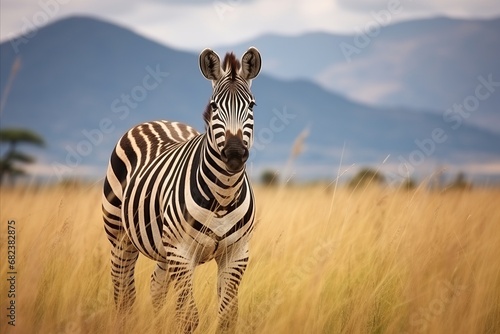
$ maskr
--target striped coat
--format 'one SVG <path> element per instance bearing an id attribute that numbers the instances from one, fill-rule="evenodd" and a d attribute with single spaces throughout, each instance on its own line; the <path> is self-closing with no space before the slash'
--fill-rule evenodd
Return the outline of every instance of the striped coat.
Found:
<path id="1" fill-rule="evenodd" d="M 255 102 L 250 90 L 251 81 L 260 72 L 260 55 L 255 48 L 250 48 L 242 58 L 241 63 L 229 53 L 221 64 L 216 53 L 208 49 L 200 54 L 200 68 L 205 77 L 213 82 L 213 94 L 205 112 L 206 133 L 201 134 L 186 124 L 164 121 L 143 123 L 129 130 L 119 141 L 111 155 L 103 191 L 103 212 L 106 232 L 111 244 L 111 272 L 116 303 L 121 314 L 129 313 L 135 299 L 134 268 L 139 252 L 158 263 L 151 277 L 151 292 L 155 309 L 158 313 L 164 303 L 168 286 L 173 285 L 177 303 L 178 330 L 191 333 L 198 324 L 198 315 L 192 292 L 193 271 L 197 265 L 215 259 L 218 265 L 219 331 L 234 331 L 237 314 L 237 295 L 240 282 L 248 262 L 248 242 L 255 223 L 255 208 L 253 192 L 244 168 L 253 139 L 253 108 Z"/>

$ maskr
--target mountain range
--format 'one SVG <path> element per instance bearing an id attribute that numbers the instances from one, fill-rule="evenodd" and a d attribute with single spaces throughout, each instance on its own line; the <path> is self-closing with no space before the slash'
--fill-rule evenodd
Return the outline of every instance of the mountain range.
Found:
<path id="1" fill-rule="evenodd" d="M 0 120 L 2 127 L 25 127 L 40 133 L 48 143 L 45 150 L 30 151 L 38 156 L 38 163 L 29 169 L 36 175 L 55 180 L 76 176 L 99 178 L 105 174 L 107 160 L 118 138 L 129 128 L 143 121 L 163 119 L 185 122 L 203 132 L 202 113 L 211 95 L 211 83 L 203 78 L 198 68 L 198 55 L 156 43 L 122 27 L 89 17 L 70 17 L 43 27 L 21 45 L 12 40 L 0 44 L 0 90 L 10 93 L 2 98 L 4 106 Z M 317 59 L 307 58 L 306 52 L 313 52 L 318 39 L 305 36 L 295 38 L 274 36 L 274 49 L 263 40 L 251 41 L 263 54 L 263 71 L 251 86 L 258 104 L 255 108 L 255 143 L 248 166 L 250 174 L 256 179 L 264 169 L 270 168 L 283 171 L 288 160 L 290 168 L 286 172 L 298 179 L 335 178 L 339 167 L 373 165 L 381 167 L 398 180 L 413 170 L 421 175 L 444 165 L 457 166 L 478 180 L 498 177 L 500 170 L 496 169 L 500 155 L 500 134 L 455 113 L 445 115 L 412 102 L 374 105 L 359 102 L 317 81 L 321 65 Z M 291 151 L 298 138 L 307 133 L 304 149 L 290 166 Z M 274 72 L 276 68 L 292 67 L 295 61 L 298 74 L 289 77 Z M 287 65 L 277 65 L 278 48 Z M 239 57 L 249 44 L 244 47 L 233 46 Z M 12 76 L 16 59 L 21 68 Z M 336 58 L 326 53 L 325 60 Z M 353 78 L 360 74 L 353 71 Z"/>
<path id="2" fill-rule="evenodd" d="M 500 82 L 500 19 L 480 20 L 462 20 L 446 18 L 434 18 L 387 25 L 390 19 L 374 18 L 353 35 L 338 35 L 320 32 L 294 36 L 266 35 L 237 45 L 223 46 L 219 49 L 233 48 L 239 53 L 249 45 L 257 45 L 267 57 L 269 64 L 264 71 L 275 77 L 285 79 L 306 79 L 358 102 L 380 106 L 402 106 L 442 113 L 455 104 L 462 103 L 465 98 L 473 93 L 478 83 L 478 77 L 491 75 L 495 82 Z M 496 93 L 481 103 L 479 112 L 467 121 L 500 134 L 500 94 Z M 297 65 L 297 58 L 303 63 Z"/>

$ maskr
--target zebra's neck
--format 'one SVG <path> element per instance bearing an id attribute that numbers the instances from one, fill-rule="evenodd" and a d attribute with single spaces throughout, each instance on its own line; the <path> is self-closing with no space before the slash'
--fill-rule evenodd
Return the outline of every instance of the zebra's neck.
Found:
<path id="1" fill-rule="evenodd" d="M 238 198 L 245 183 L 245 169 L 237 173 L 229 173 L 226 169 L 224 163 L 217 152 L 212 146 L 206 134 L 201 146 L 200 157 L 200 162 L 196 169 L 196 183 L 202 196 L 207 200 L 211 202 L 215 200 L 218 207 L 226 207 L 232 205 Z"/>

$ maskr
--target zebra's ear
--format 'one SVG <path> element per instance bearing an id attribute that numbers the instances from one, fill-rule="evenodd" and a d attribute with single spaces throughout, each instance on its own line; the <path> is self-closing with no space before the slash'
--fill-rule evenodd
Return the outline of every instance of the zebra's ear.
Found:
<path id="1" fill-rule="evenodd" d="M 202 51 L 200 55 L 199 61 L 200 69 L 205 78 L 209 80 L 216 81 L 221 78 L 221 74 L 220 59 L 218 55 L 212 50 L 207 48 Z"/>
<path id="2" fill-rule="evenodd" d="M 251 80 L 255 78 L 259 74 L 261 67 L 261 56 L 258 50 L 254 47 L 250 47 L 247 51 L 242 57 L 241 64 L 242 64 L 240 74 L 243 78 L 247 80 Z"/>

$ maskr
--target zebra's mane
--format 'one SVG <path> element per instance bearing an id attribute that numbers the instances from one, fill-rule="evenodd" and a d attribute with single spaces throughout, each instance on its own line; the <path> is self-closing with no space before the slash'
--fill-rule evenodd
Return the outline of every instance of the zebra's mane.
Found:
<path id="1" fill-rule="evenodd" d="M 230 52 L 232 53 L 227 53 L 224 59 L 222 68 L 227 72 L 229 71 L 231 76 L 231 80 L 234 81 L 239 70 L 241 66 L 240 62 L 239 61 L 234 54 L 234 53 Z"/>

